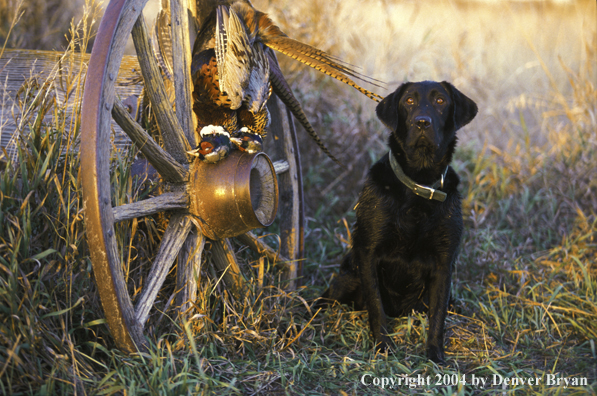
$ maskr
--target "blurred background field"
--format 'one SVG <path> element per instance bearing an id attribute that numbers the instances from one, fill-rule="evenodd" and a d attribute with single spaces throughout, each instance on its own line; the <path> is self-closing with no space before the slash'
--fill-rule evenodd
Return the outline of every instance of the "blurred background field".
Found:
<path id="1" fill-rule="evenodd" d="M 470 148 L 480 152 L 485 144 L 503 150 L 509 147 L 529 143 L 529 147 L 542 148 L 550 142 L 550 134 L 558 132 L 566 121 L 562 102 L 571 98 L 573 89 L 567 68 L 588 82 L 596 81 L 595 58 L 595 4 L 591 1 L 568 2 L 450 1 L 409 2 L 375 1 L 357 2 L 329 1 L 292 3 L 280 2 L 263 2 L 278 22 L 296 37 L 326 50 L 353 64 L 361 67 L 364 73 L 387 83 L 387 90 L 373 89 L 384 96 L 398 87 L 403 81 L 448 80 L 478 103 L 480 111 L 473 123 L 459 133 L 461 148 Z M 301 93 L 312 121 L 318 123 L 317 130 L 326 135 L 326 141 L 348 166 L 359 170 L 337 183 L 340 187 L 360 182 L 372 158 L 385 150 L 386 131 L 374 117 L 375 103 L 281 55 L 291 78 Z M 318 174 L 341 175 L 342 171 L 305 141 L 305 168 Z M 313 168 L 308 165 L 314 156 L 320 157 L 315 163 L 327 165 Z M 583 110 L 569 102 L 575 114 Z M 336 190 L 327 189 L 335 195 L 345 195 Z M 313 15 L 308 24 L 303 15 Z M 347 210 L 348 206 L 342 206 L 340 212 Z M 523 116 L 526 129 L 520 123 Z M 322 89 L 307 88 L 321 85 Z"/>
<path id="2" fill-rule="evenodd" d="M 426 317 L 419 315 L 393 320 L 396 356 L 374 356 L 366 315 L 338 306 L 312 319 L 301 300 L 317 297 L 325 288 L 350 243 L 349 228 L 354 218 L 353 208 L 369 166 L 386 152 L 387 131 L 374 116 L 375 103 L 356 91 L 279 54 L 282 67 L 308 117 L 333 154 L 347 166 L 343 169 L 324 156 L 303 130 L 299 132 L 306 199 L 307 227 L 303 287 L 298 293 L 269 292 L 267 300 L 254 297 L 252 304 L 228 301 L 227 296 L 206 297 L 201 306 L 215 318 L 228 317 L 158 338 L 152 357 L 126 359 L 113 349 L 94 290 L 83 232 L 76 155 L 65 157 L 34 145 L 58 141 L 56 132 L 76 135 L 77 131 L 61 124 L 58 111 L 54 122 L 37 130 L 42 142 L 24 142 L 51 157 L 50 175 L 35 183 L 36 157 L 23 153 L 16 173 L 2 172 L 0 201 L 0 276 L 4 289 L 0 297 L 0 393 L 21 392 L 175 394 L 218 389 L 222 393 L 376 393 L 380 389 L 364 388 L 358 380 L 364 372 L 380 375 L 447 373 L 539 377 L 552 372 L 568 378 L 586 377 L 590 386 L 565 390 L 577 394 L 595 393 L 597 382 L 597 240 L 597 14 L 595 1 L 524 1 L 254 0 L 255 8 L 265 11 L 292 37 L 322 49 L 360 68 L 365 74 L 387 83 L 387 89 L 364 86 L 384 97 L 405 81 L 448 80 L 478 104 L 480 114 L 459 133 L 459 145 L 454 165 L 461 177 L 466 230 L 453 284 L 454 306 L 448 319 L 447 350 L 450 366 L 440 369 L 427 362 L 424 355 Z M 7 47 L 65 50 L 74 34 L 68 34 L 71 19 L 86 16 L 84 1 L 31 0 L 7 41 Z M 0 41 L 6 39 L 18 2 L 14 0 L 0 0 Z M 505 389 L 515 394 L 558 394 L 564 388 L 543 386 Z M 457 385 L 417 391 L 475 394 L 491 391 Z M 197 346 L 184 340 L 193 333 Z"/>

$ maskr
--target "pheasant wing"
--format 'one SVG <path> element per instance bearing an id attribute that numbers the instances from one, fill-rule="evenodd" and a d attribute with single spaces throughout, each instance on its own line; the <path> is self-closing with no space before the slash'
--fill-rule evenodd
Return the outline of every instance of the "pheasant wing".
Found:
<path id="1" fill-rule="evenodd" d="M 245 28 L 244 24 L 235 12 L 224 5 L 218 5 L 216 12 L 216 31 L 215 36 L 216 40 L 215 47 L 216 59 L 218 67 L 219 81 L 219 88 L 222 93 L 226 93 L 231 102 L 230 109 L 235 110 L 241 106 L 246 90 L 249 85 L 252 69 L 252 61 L 254 56 L 253 49 Z"/>

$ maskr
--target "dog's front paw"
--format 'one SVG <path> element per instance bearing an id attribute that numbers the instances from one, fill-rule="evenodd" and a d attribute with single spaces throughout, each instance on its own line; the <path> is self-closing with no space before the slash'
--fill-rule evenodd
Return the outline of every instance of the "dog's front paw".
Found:
<path id="1" fill-rule="evenodd" d="M 427 350 L 427 358 L 438 364 L 445 365 L 445 356 L 443 347 L 435 346 L 429 346 Z"/>

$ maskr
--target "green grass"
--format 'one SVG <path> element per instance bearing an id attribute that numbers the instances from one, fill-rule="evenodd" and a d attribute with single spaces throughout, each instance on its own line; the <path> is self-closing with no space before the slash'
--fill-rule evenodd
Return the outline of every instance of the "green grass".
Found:
<path id="1" fill-rule="evenodd" d="M 203 265 L 194 320 L 179 322 L 165 306 L 171 290 L 163 291 L 148 336 L 149 352 L 129 357 L 116 349 L 103 317 L 85 239 L 77 145 L 80 119 L 67 119 L 65 109 L 49 94 L 47 85 L 31 83 L 25 87 L 17 114 L 23 125 L 18 158 L 0 171 L 0 394 L 142 395 L 147 394 L 494 394 L 502 390 L 509 394 L 595 394 L 597 385 L 597 185 L 594 178 L 597 159 L 597 92 L 595 88 L 595 28 L 583 18 L 595 14 L 594 3 L 579 2 L 562 6 L 475 6 L 444 2 L 434 11 L 424 3 L 416 15 L 411 3 L 370 3 L 387 11 L 386 27 L 405 38 L 404 44 L 381 42 L 368 30 L 360 37 L 337 28 L 329 21 L 356 17 L 348 12 L 350 2 L 309 2 L 286 8 L 287 2 L 255 5 L 268 8 L 288 33 L 338 54 L 353 64 L 366 65 L 368 73 L 396 84 L 403 79 L 448 78 L 479 103 L 480 114 L 462 133 L 454 165 L 460 175 L 466 228 L 453 282 L 454 303 L 446 322 L 447 367 L 438 367 L 425 358 L 427 316 L 418 314 L 391 320 L 394 355 L 375 355 L 366 313 L 339 306 L 313 313 L 306 302 L 321 295 L 349 245 L 354 206 L 367 169 L 385 150 L 385 131 L 373 115 L 374 104 L 337 84 L 282 60 L 314 126 L 349 168 L 346 173 L 321 156 L 303 133 L 301 143 L 308 216 L 303 287 L 294 293 L 281 288 L 278 270 L 265 261 L 264 287 L 260 289 L 257 279 L 258 256 L 243 253 L 243 269 L 249 279 L 247 293 L 237 300 L 228 293 L 208 265 Z M 118 227 L 123 255 L 135 258 L 127 272 L 131 280 L 140 279 L 165 227 L 161 218 L 147 218 Z M 113 154 L 113 203 L 126 203 L 148 193 L 129 174 L 133 153 Z M 88 25 L 73 26 L 71 47 L 64 57 L 86 48 Z M 468 34 L 438 32 L 437 13 L 446 12 L 453 29 L 458 20 Z M 498 62 L 483 58 L 481 42 L 493 37 L 502 56 Z M 515 28 L 500 35 L 497 25 L 486 22 L 499 9 L 503 18 L 513 18 Z M 539 385 L 493 385 L 493 378 L 540 378 Z M 405 381 L 395 390 L 361 384 L 381 378 Z M 73 95 L 81 96 L 81 76 L 71 74 L 66 81 Z M 358 54 L 370 41 L 386 63 L 380 64 L 374 53 Z M 421 37 L 406 28 L 422 24 L 421 15 L 429 15 Z M 300 23 L 299 15 L 317 15 L 310 30 Z M 404 382 L 420 376 L 431 384 L 409 387 Z M 523 29 L 524 22 L 533 27 L 546 23 L 543 34 Z M 526 16 L 508 17 L 509 7 L 520 7 Z M 567 385 L 563 381 L 587 378 L 587 386 Z M 472 376 L 489 381 L 484 387 L 471 385 Z M 403 19 L 390 19 L 395 8 L 403 11 Z M 569 55 L 560 62 L 550 49 Z M 396 61 L 407 73 L 394 72 Z M 523 70 L 512 78 L 509 68 Z M 561 384 L 548 383 L 557 374 Z"/>

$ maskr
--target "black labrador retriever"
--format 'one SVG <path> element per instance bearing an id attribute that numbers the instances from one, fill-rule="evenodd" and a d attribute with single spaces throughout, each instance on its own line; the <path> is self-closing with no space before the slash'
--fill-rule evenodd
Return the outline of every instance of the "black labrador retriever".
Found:
<path id="1" fill-rule="evenodd" d="M 393 317 L 408 315 L 412 310 L 428 312 L 429 328 L 427 357 L 438 364 L 444 362 L 444 326 L 450 295 L 452 269 L 457 255 L 463 227 L 461 208 L 461 198 L 457 189 L 459 179 L 455 171 L 449 166 L 456 146 L 456 131 L 471 121 L 477 113 L 477 105 L 448 82 L 425 82 L 405 83 L 379 103 L 376 109 L 377 116 L 391 131 L 389 138 L 390 151 L 372 166 L 356 207 L 356 224 L 352 233 L 352 249 L 343 260 L 339 274 L 332 280 L 319 305 L 327 303 L 323 299 L 335 300 L 345 304 L 354 304 L 355 310 L 367 309 L 371 329 L 379 350 L 387 351 L 389 342 L 386 314 Z"/>

